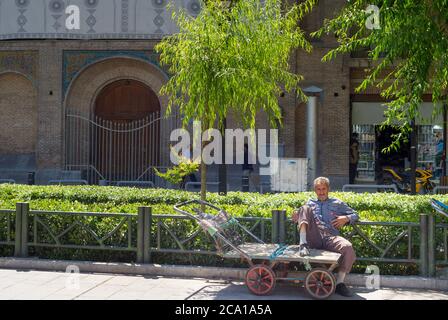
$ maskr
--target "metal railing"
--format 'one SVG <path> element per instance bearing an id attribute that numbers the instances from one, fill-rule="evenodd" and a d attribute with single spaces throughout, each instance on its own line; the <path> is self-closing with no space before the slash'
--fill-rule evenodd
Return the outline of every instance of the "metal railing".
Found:
<path id="1" fill-rule="evenodd" d="M 4 227 L 2 229 L 0 226 L 0 245 L 13 246 L 15 245 L 15 234 L 14 236 L 15 225 L 16 221 L 15 220 L 16 211 L 14 210 L 0 210 L 0 221 L 1 221 L 5 222 L 4 223 L 0 225 Z"/>
<path id="2" fill-rule="evenodd" d="M 185 189 L 186 191 L 195 192 L 199 192 L 201 189 L 202 182 L 187 182 L 185 185 Z M 206 182 L 206 185 L 207 191 L 212 192 L 218 192 L 219 190 L 219 188 L 220 182 Z M 230 186 L 231 185 L 227 184 L 227 190 L 229 190 Z"/>
<path id="3" fill-rule="evenodd" d="M 441 236 L 441 243 L 435 242 L 434 245 L 435 255 L 434 260 L 436 261 L 436 265 L 448 265 L 448 224 L 436 224 L 435 229 L 435 233 L 436 235 L 438 230 L 439 231 Z"/>
<path id="4" fill-rule="evenodd" d="M 395 184 L 387 185 L 381 185 L 371 184 L 367 185 L 361 184 L 347 184 L 349 185 L 344 185 L 342 189 L 343 192 L 347 192 L 349 190 L 356 190 L 354 191 L 362 190 L 366 190 L 367 193 L 370 189 L 374 192 L 376 192 L 390 190 L 396 193 L 398 193 L 398 189 L 396 185 Z"/>
<path id="5" fill-rule="evenodd" d="M 137 221 L 142 213 L 135 214 L 113 213 L 71 212 L 63 212 L 41 211 L 29 210 L 29 203 L 18 203 L 16 211 L 16 221 L 15 256 L 20 257 L 28 257 L 28 247 L 54 248 L 65 249 L 83 249 L 117 251 L 130 251 L 137 252 L 136 233 L 135 229 L 138 225 Z M 114 221 L 113 228 L 101 234 L 93 227 L 105 222 L 104 220 Z M 83 234 L 86 238 L 73 237 L 74 233 L 78 234 Z M 62 222 L 60 217 L 64 217 Z"/>
<path id="6" fill-rule="evenodd" d="M 13 179 L 0 179 L 0 184 L 16 184 L 16 181 Z"/>
<path id="7" fill-rule="evenodd" d="M 112 182 L 121 181 L 155 181 L 150 177 L 153 173 L 147 170 L 148 166 L 170 166 L 169 155 L 161 153 L 162 146 L 168 146 L 170 133 L 174 130 L 181 127 L 181 117 L 177 112 L 165 117 L 160 111 L 150 113 L 143 119 L 127 122 L 122 122 L 104 119 L 90 112 L 83 112 L 76 108 L 66 109 L 65 120 L 65 168 L 79 168 L 84 179 L 88 180 L 89 184 L 98 184 L 100 180 L 107 180 Z"/>
<path id="8" fill-rule="evenodd" d="M 448 186 L 436 186 L 433 190 L 433 194 L 438 194 L 439 191 L 445 191 L 444 194 L 448 192 Z"/>
<path id="9" fill-rule="evenodd" d="M 155 184 L 151 181 L 118 181 L 116 185 L 119 187 L 130 187 L 149 188 L 155 188 Z"/>
<path id="10" fill-rule="evenodd" d="M 139 207 L 137 214 L 123 213 L 62 212 L 30 210 L 28 203 L 18 203 L 15 210 L 0 210 L 0 246 L 13 246 L 15 257 L 28 257 L 29 248 L 87 249 L 109 251 L 122 251 L 135 253 L 138 263 L 150 263 L 152 253 L 159 253 L 211 255 L 216 253 L 213 243 L 208 235 L 188 216 L 169 214 L 153 214 L 150 207 Z M 349 227 L 343 235 L 353 243 L 355 250 L 362 247 L 364 252 L 369 252 L 364 256 L 359 256 L 356 260 L 377 262 L 407 264 L 412 263 L 419 266 L 420 274 L 424 276 L 434 276 L 437 264 L 448 264 L 448 224 L 435 224 L 434 214 L 420 214 L 420 222 L 375 222 L 363 221 Z M 265 242 L 278 243 L 297 243 L 298 237 L 297 228 L 282 210 L 273 210 L 271 218 L 257 217 L 241 217 L 237 219 L 254 234 Z M 375 235 L 373 228 L 388 228 L 387 237 Z"/>
<path id="11" fill-rule="evenodd" d="M 58 180 L 50 180 L 48 181 L 48 185 L 88 185 L 88 181 L 87 180 L 79 179 L 62 179 Z"/>

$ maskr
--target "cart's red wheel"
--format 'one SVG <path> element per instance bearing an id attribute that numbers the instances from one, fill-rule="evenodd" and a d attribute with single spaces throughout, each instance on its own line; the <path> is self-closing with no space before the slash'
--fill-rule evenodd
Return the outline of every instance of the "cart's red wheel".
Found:
<path id="1" fill-rule="evenodd" d="M 276 281 L 275 274 L 271 268 L 267 266 L 263 265 L 255 265 L 250 268 L 246 274 L 246 284 L 248 288 L 253 294 L 261 296 L 263 295 L 267 295 L 271 293 L 275 287 Z"/>
<path id="2" fill-rule="evenodd" d="M 334 293 L 336 286 L 336 281 L 332 273 L 322 268 L 315 268 L 310 271 L 306 276 L 305 281 L 305 288 L 308 293 L 314 298 L 319 299 L 325 299 L 329 297 Z"/>

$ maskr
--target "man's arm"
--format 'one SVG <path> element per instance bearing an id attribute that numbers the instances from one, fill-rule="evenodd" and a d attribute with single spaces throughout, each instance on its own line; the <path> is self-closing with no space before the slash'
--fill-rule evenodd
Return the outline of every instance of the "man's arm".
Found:
<path id="1" fill-rule="evenodd" d="M 347 203 L 341 202 L 341 206 L 343 207 L 343 212 L 346 213 L 342 215 L 344 215 L 348 218 L 348 222 L 349 224 L 353 224 L 358 221 L 359 221 L 359 216 L 357 212 L 346 204 Z"/>
<path id="2" fill-rule="evenodd" d="M 337 227 L 341 227 L 347 224 L 353 224 L 359 220 L 359 216 L 355 210 L 354 210 L 350 207 L 344 202 L 338 199 L 334 199 L 334 201 L 335 201 L 333 205 L 335 205 L 334 210 L 337 214 L 338 216 L 335 220 Z"/>

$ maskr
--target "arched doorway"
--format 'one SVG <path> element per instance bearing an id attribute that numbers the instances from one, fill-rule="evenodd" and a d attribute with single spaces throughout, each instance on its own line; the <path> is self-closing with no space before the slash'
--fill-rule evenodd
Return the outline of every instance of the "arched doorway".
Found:
<path id="1" fill-rule="evenodd" d="M 99 93 L 95 101 L 93 116 L 93 121 L 96 125 L 92 127 L 91 142 L 90 162 L 101 174 L 107 181 L 135 181 L 141 179 L 146 169 L 150 167 L 159 166 L 160 160 L 160 120 L 160 103 L 156 94 L 151 88 L 140 81 L 127 79 L 116 81 L 105 86 Z"/>
<path id="2" fill-rule="evenodd" d="M 105 120 L 116 121 L 124 123 L 128 123 L 132 121 L 140 120 L 146 117 L 153 112 L 160 112 L 160 104 L 157 96 L 153 90 L 142 82 L 134 80 L 118 80 L 104 87 L 98 95 L 95 102 L 95 115 Z"/>
<path id="3" fill-rule="evenodd" d="M 97 184 L 100 180 L 121 181 L 128 181 L 137 179 L 141 181 L 152 181 L 158 186 L 164 186 L 165 182 L 155 175 L 152 166 L 156 166 L 163 171 L 165 167 L 171 166 L 169 151 L 170 139 L 170 133 L 181 126 L 181 121 L 178 111 L 174 107 L 172 115 L 165 117 L 166 110 L 168 105 L 168 97 L 156 95 L 168 79 L 160 70 L 151 63 L 127 57 L 112 57 L 94 63 L 86 67 L 70 82 L 64 102 L 65 114 L 64 137 L 64 166 L 66 171 L 73 171 L 92 184 Z M 108 132 L 122 133 L 130 127 L 134 130 L 143 127 L 147 131 L 145 136 L 134 135 L 134 145 L 141 144 L 143 152 L 138 155 L 143 160 L 125 158 L 134 154 L 127 151 L 125 145 L 130 145 L 133 136 L 121 134 L 109 134 Z M 144 164 L 145 169 L 141 175 L 137 173 L 144 165 L 130 166 L 131 161 Z M 150 107 L 143 106 L 141 101 L 156 101 L 157 98 L 158 104 L 149 102 Z M 129 169 L 121 174 L 115 169 L 121 166 Z M 160 112 L 153 112 L 153 105 L 158 105 Z M 123 88 L 127 81 L 118 79 L 129 79 L 129 88 Z M 148 120 L 140 117 L 147 112 L 149 113 Z M 118 158 L 113 154 L 119 154 L 123 158 Z M 143 97 L 150 95 L 149 100 Z M 98 128 L 104 128 L 102 133 Z M 135 111 L 128 112 L 128 108 Z M 98 118 L 99 122 L 94 121 Z"/>

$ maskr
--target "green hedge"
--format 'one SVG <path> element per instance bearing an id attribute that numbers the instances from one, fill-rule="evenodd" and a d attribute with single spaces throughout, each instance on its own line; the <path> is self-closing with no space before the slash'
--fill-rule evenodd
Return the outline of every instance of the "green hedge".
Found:
<path id="1" fill-rule="evenodd" d="M 152 206 L 154 213 L 173 213 L 172 206 L 176 203 L 198 197 L 198 193 L 161 189 L 145 189 L 108 187 L 88 186 L 75 186 L 69 187 L 55 186 L 0 185 L 0 209 L 14 209 L 16 202 L 30 202 L 31 209 L 43 210 L 113 212 L 136 213 L 139 206 Z M 448 196 L 443 195 L 431 196 L 412 196 L 396 194 L 386 194 L 382 193 L 372 194 L 340 193 L 336 192 L 329 195 L 339 198 L 359 212 L 362 220 L 379 221 L 401 221 L 418 222 L 419 213 L 432 211 L 429 200 L 432 196 L 442 201 L 448 201 Z M 274 194 L 263 195 L 251 193 L 230 192 L 227 196 L 223 197 L 213 193 L 208 194 L 208 200 L 213 203 L 227 208 L 234 216 L 259 216 L 270 217 L 272 209 L 285 209 L 290 213 L 293 209 L 302 206 L 314 193 Z"/>
<path id="2" fill-rule="evenodd" d="M 32 210 L 83 212 L 111 212 L 136 213 L 139 206 L 151 206 L 154 214 L 169 214 L 174 213 L 172 206 L 176 203 L 200 197 L 197 193 L 160 189 L 144 189 L 88 186 L 44 186 L 0 185 L 0 209 L 14 209 L 17 202 L 28 202 Z M 401 222 L 418 222 L 420 213 L 433 211 L 429 201 L 431 197 L 447 202 L 448 196 L 415 196 L 379 193 L 375 194 L 331 193 L 330 196 L 339 198 L 358 211 L 361 220 Z M 271 211 L 275 209 L 287 210 L 289 216 L 293 209 L 302 206 L 314 193 L 278 194 L 270 194 L 264 195 L 249 193 L 230 192 L 227 196 L 223 197 L 216 194 L 209 194 L 207 200 L 225 209 L 234 216 L 271 217 Z M 131 253 L 109 253 L 85 250 L 57 250 L 56 249 L 31 249 L 30 253 L 42 257 L 68 259 L 66 258 L 108 261 L 135 261 L 135 256 Z M 159 254 L 154 256 L 154 263 L 190 263 L 197 264 L 242 266 L 238 261 L 224 261 L 212 256 L 200 256 Z M 384 245 L 392 241 L 403 229 L 397 228 L 363 227 L 363 231 L 376 243 Z M 382 273 L 415 274 L 417 270 L 416 266 L 383 265 Z M 376 252 L 367 246 L 362 238 L 354 237 L 353 242 L 359 256 L 375 256 Z M 174 223 L 170 224 L 177 235 L 189 235 L 197 226 L 193 223 Z M 107 233 L 112 222 L 96 222 L 93 218 L 88 224 L 100 234 Z M 403 255 L 407 242 L 403 240 L 390 254 L 395 257 L 407 258 Z M 204 233 L 191 246 L 196 247 L 200 245 L 210 248 L 214 247 Z M 288 243 L 294 242 L 294 227 L 291 223 L 288 227 Z M 414 236 L 413 245 L 414 257 L 418 257 L 418 238 Z M 81 232 L 72 236 L 71 241 L 75 240 L 79 243 L 86 243 L 86 239 L 81 239 Z M 0 254 L 10 255 L 10 248 L 2 247 Z M 360 263 L 354 270 L 362 273 L 365 264 Z M 1 231 L 6 221 L 0 219 L 0 242 L 3 236 Z M 167 247 L 175 244 L 167 237 L 163 245 Z M 57 221 L 58 228 L 62 228 L 70 221 Z M 439 242 L 442 235 L 438 235 Z M 442 221 L 438 216 L 437 221 Z"/>

